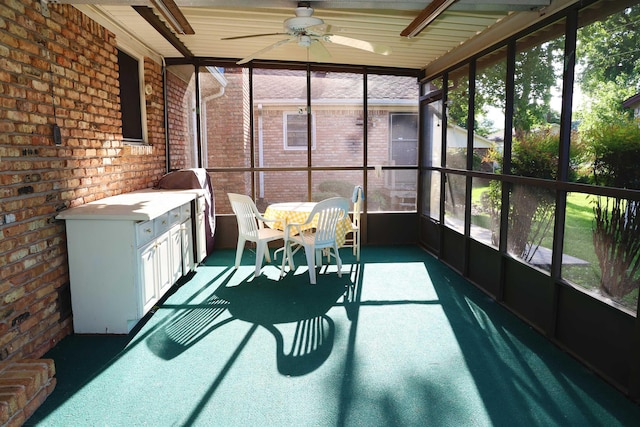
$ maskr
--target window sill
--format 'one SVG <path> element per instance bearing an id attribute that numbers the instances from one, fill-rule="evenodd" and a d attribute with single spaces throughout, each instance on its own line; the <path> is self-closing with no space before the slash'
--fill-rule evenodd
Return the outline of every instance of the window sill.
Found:
<path id="1" fill-rule="evenodd" d="M 154 149 L 153 145 L 147 144 L 129 144 L 125 143 L 123 148 L 125 155 L 150 155 L 154 153 Z"/>

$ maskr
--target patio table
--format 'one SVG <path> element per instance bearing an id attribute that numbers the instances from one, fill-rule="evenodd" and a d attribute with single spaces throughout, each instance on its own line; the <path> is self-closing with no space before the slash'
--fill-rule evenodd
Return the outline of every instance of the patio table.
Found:
<path id="1" fill-rule="evenodd" d="M 317 203 L 313 202 L 286 202 L 284 203 L 276 203 L 268 206 L 264 214 L 265 218 L 277 221 L 268 224 L 268 226 L 282 230 L 284 230 L 285 225 L 291 223 L 301 223 L 305 221 Z M 352 223 L 349 214 L 337 224 L 336 231 L 336 239 L 339 247 L 345 244 L 346 238 L 346 234 L 352 230 Z M 317 225 L 317 221 L 312 220 L 307 228 L 312 228 Z"/>

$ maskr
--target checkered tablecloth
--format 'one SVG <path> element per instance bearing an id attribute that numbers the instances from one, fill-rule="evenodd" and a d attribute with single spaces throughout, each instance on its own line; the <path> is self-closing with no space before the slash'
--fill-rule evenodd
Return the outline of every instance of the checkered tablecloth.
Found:
<path id="1" fill-rule="evenodd" d="M 268 206 L 264 214 L 264 218 L 278 220 L 271 223 L 267 223 L 268 226 L 283 230 L 286 223 L 301 223 L 305 221 L 313 208 L 317 204 L 313 202 L 290 202 L 286 203 L 278 203 Z M 348 216 L 339 222 L 336 229 L 336 238 L 338 246 L 344 245 L 346 239 L 346 235 L 352 228 L 352 222 L 348 215 Z M 314 228 L 318 223 L 312 220 L 308 228 Z"/>

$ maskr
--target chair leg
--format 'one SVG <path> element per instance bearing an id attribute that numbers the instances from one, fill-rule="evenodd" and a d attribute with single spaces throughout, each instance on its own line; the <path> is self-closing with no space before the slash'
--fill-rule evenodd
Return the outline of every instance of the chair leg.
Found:
<path id="1" fill-rule="evenodd" d="M 245 239 L 241 238 L 238 239 L 236 254 L 235 262 L 235 266 L 236 270 L 239 267 L 243 252 L 246 241 Z"/>
<path id="2" fill-rule="evenodd" d="M 360 247 L 361 249 L 360 242 L 360 232 L 358 229 L 357 233 L 356 248 L 356 259 L 359 263 L 360 259 Z"/>
<path id="3" fill-rule="evenodd" d="M 262 241 L 258 241 L 256 246 L 256 250 L 255 273 L 255 277 L 258 277 L 260 275 L 263 259 L 266 255 L 268 258 L 268 249 L 266 246 L 266 242 Z M 264 251 L 266 250 L 267 252 Z"/>
<path id="4" fill-rule="evenodd" d="M 338 250 L 338 246 L 336 245 L 338 244 L 334 245 L 334 248 L 336 260 L 338 271 L 337 269 L 338 275 L 338 277 L 342 277 L 342 273 L 341 271 L 342 267 L 342 263 Z"/>
<path id="5" fill-rule="evenodd" d="M 282 249 L 283 249 L 283 260 L 282 262 L 280 278 L 284 277 L 285 271 L 285 266 L 288 260 L 290 271 L 291 271 L 295 270 L 295 266 L 293 260 L 293 254 L 291 248 L 291 243 L 289 242 L 285 242 L 285 243 Z"/>
<path id="6" fill-rule="evenodd" d="M 266 260 L 267 263 L 270 263 L 271 261 L 270 253 L 268 245 L 268 242 L 264 242 L 264 248 L 265 248 L 264 252 L 264 256 Z"/>
<path id="7" fill-rule="evenodd" d="M 285 270 L 285 266 L 288 256 L 287 248 L 288 244 L 289 243 L 285 242 L 283 248 L 283 258 L 281 268 L 280 278 L 282 278 L 284 276 Z"/>
<path id="8" fill-rule="evenodd" d="M 352 243 L 352 252 L 354 256 L 357 256 L 357 242 L 356 238 L 357 232 L 355 231 L 353 231 L 353 239 L 351 243 Z"/>
<path id="9" fill-rule="evenodd" d="M 305 247 L 305 253 L 307 260 L 309 272 L 310 279 L 310 283 L 312 284 L 316 284 L 315 260 L 315 250 L 311 247 Z"/>

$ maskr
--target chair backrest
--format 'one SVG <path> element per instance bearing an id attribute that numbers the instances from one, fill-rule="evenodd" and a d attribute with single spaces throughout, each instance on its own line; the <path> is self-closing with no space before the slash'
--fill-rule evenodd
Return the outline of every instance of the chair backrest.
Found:
<path id="1" fill-rule="evenodd" d="M 315 232 L 315 247 L 330 246 L 336 239 L 336 230 L 338 222 L 344 218 L 348 214 L 349 206 L 349 202 L 346 198 L 338 197 L 326 199 L 316 204 L 309 217 L 313 218 L 317 217 L 317 224 Z"/>
<path id="2" fill-rule="evenodd" d="M 362 202 L 364 198 L 364 191 L 362 186 L 356 185 L 354 188 L 352 199 L 353 205 L 353 219 L 352 221 L 354 226 L 359 227 L 360 221 L 360 216 L 362 208 Z"/>
<path id="3" fill-rule="evenodd" d="M 256 236 L 260 225 L 255 214 L 259 214 L 254 202 L 249 196 L 233 193 L 228 193 L 228 197 L 230 201 L 232 209 L 237 219 L 239 234 L 247 236 Z"/>

